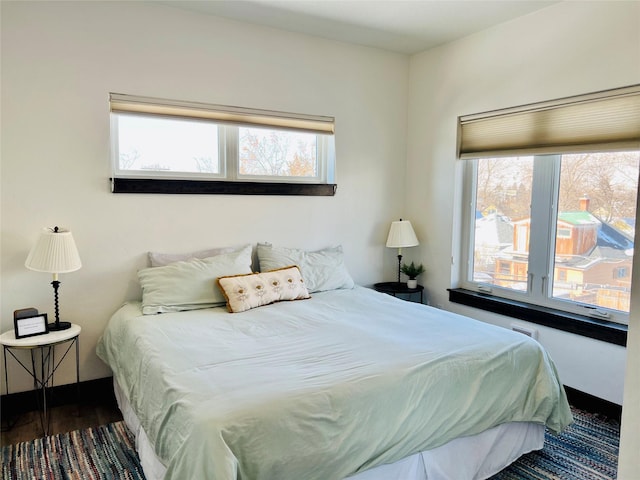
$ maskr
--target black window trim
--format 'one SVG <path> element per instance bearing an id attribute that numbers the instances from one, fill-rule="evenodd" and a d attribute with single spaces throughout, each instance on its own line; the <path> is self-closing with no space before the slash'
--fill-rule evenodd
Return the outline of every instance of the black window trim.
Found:
<path id="1" fill-rule="evenodd" d="M 337 184 L 322 184 L 271 182 L 214 181 L 210 180 L 160 179 L 120 178 L 110 178 L 112 193 L 149 194 L 180 194 L 263 195 L 334 196 L 337 189 Z"/>
<path id="2" fill-rule="evenodd" d="M 625 325 L 605 320 L 561 311 L 520 301 L 502 298 L 462 288 L 450 288 L 449 293 L 449 301 L 468 306 L 522 320 L 617 345 L 626 347 L 628 327 Z"/>

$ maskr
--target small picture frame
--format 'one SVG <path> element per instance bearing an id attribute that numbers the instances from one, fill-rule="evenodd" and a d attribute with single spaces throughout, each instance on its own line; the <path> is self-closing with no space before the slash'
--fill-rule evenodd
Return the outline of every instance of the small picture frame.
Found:
<path id="1" fill-rule="evenodd" d="M 14 316 L 14 320 L 15 338 L 17 339 L 29 337 L 46 334 L 48 333 L 48 317 L 46 313 L 41 313 L 29 316 Z"/>

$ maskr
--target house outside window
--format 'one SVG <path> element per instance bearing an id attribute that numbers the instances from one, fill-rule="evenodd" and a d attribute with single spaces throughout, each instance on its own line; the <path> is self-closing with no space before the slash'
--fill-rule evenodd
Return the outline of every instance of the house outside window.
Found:
<path id="1" fill-rule="evenodd" d="M 640 86 L 618 90 L 460 118 L 459 158 L 464 159 L 464 219 L 463 268 L 460 287 L 487 295 L 565 312 L 602 318 L 618 323 L 628 323 L 633 259 L 637 191 L 640 166 Z M 617 119 L 624 117 L 628 122 L 611 127 L 608 123 L 612 116 Z"/>

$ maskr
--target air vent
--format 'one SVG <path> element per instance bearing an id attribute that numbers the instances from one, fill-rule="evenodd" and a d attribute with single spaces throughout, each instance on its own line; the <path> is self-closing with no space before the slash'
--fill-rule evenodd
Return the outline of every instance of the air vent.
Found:
<path id="1" fill-rule="evenodd" d="M 532 339 L 537 339 L 538 337 L 538 330 L 534 328 L 530 328 L 525 326 L 513 323 L 511 325 L 511 329 L 516 332 L 521 333 L 528 336 L 534 338 Z"/>

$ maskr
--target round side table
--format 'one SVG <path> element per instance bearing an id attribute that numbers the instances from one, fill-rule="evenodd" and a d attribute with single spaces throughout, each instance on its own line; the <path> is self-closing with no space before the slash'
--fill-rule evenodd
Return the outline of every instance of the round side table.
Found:
<path id="1" fill-rule="evenodd" d="M 79 337 L 81 330 L 80 325 L 72 324 L 70 328 L 45 334 L 23 338 L 16 338 L 14 330 L 7 331 L 0 336 L 0 343 L 3 347 L 6 393 L 9 394 L 7 353 L 33 378 L 34 390 L 38 395 L 38 402 L 41 412 L 41 424 L 44 435 L 48 436 L 49 420 L 49 412 L 47 406 L 47 389 L 53 385 L 54 374 L 71 349 L 75 346 L 76 374 L 76 388 L 79 388 Z M 26 364 L 15 354 L 20 350 L 28 350 L 30 354 L 30 365 Z M 62 344 L 67 344 L 63 354 L 56 361 L 55 352 L 55 347 Z M 39 351 L 40 355 L 35 354 Z"/>

